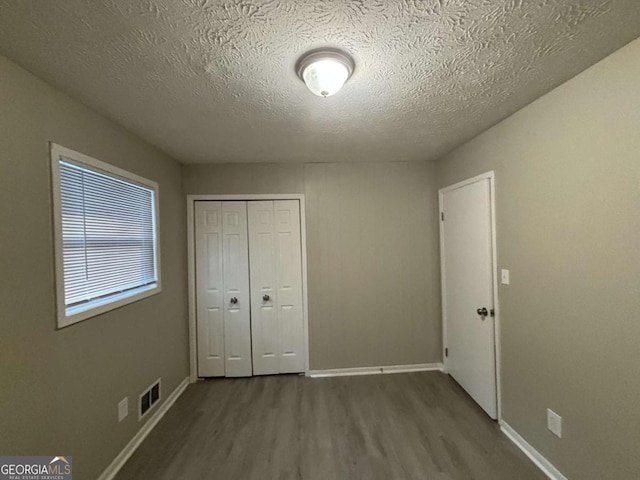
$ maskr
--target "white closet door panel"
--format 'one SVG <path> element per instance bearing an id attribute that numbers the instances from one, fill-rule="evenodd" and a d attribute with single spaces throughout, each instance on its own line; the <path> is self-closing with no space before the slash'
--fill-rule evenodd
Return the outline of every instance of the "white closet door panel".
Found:
<path id="1" fill-rule="evenodd" d="M 302 280 L 300 218 L 299 202 L 295 200 L 279 200 L 274 202 L 275 253 L 277 276 L 276 303 L 280 332 L 279 373 L 304 372 L 304 355 L 302 293 Z"/>
<path id="2" fill-rule="evenodd" d="M 215 376 L 225 376 L 224 348 L 223 295 L 222 248 L 222 207 L 221 202 L 195 202 L 196 275 L 197 337 L 198 376 L 204 377 Z"/>
<path id="3" fill-rule="evenodd" d="M 225 373 L 227 377 L 252 376 L 251 353 L 251 331 L 248 254 L 247 211 L 246 202 L 222 202 L 223 241 L 224 317 Z"/>
<path id="4" fill-rule="evenodd" d="M 248 221 L 249 231 L 252 328 L 253 369 L 255 375 L 274 374 L 279 373 L 279 356 L 280 346 L 278 317 L 275 305 L 277 276 L 276 268 L 274 218 L 274 206 L 273 201 L 253 201 L 248 203 Z"/>

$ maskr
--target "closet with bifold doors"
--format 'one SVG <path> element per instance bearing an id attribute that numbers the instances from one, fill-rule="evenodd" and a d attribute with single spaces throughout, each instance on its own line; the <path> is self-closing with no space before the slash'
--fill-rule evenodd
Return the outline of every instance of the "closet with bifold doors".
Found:
<path id="1" fill-rule="evenodd" d="M 304 372 L 305 367 L 302 277 L 302 262 L 300 204 L 299 200 L 213 201 L 195 201 L 194 217 L 195 237 L 197 369 L 199 377 L 241 377 L 245 376 Z"/>

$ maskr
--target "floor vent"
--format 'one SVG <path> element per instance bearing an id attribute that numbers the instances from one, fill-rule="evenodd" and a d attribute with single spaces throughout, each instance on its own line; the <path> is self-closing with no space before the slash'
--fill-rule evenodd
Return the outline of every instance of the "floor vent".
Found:
<path id="1" fill-rule="evenodd" d="M 161 398 L 161 379 L 158 379 L 140 395 L 139 400 L 139 419 L 142 419 L 152 408 Z"/>

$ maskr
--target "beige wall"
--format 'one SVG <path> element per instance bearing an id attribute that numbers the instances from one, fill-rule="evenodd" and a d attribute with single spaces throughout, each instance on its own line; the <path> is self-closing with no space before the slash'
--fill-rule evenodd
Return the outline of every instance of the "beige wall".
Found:
<path id="1" fill-rule="evenodd" d="M 437 164 L 440 188 L 491 169 L 496 170 L 498 267 L 511 269 L 511 285 L 499 288 L 502 317 L 503 418 L 570 479 L 591 480 L 640 478 L 640 318 L 640 39 L 632 43 L 440 160 Z M 564 436 L 560 441 L 546 430 L 545 408 L 550 407 L 563 417 Z"/>
<path id="2" fill-rule="evenodd" d="M 0 454 L 73 455 L 75 479 L 95 479 L 132 437 L 142 424 L 137 418 L 136 405 L 138 394 L 158 377 L 162 377 L 164 396 L 170 393 L 188 374 L 185 255 L 185 218 L 179 164 L 116 125 L 50 87 L 5 58 L 0 56 L 0 331 L 0 432 Z M 55 142 L 156 181 L 160 186 L 160 215 L 163 291 L 159 294 L 60 330 L 55 330 L 54 274 L 50 180 L 48 141 Z M 116 405 L 125 395 L 130 399 L 130 415 L 122 424 L 117 422 Z"/>
<path id="3" fill-rule="evenodd" d="M 320 369 L 441 362 L 441 337 L 439 287 L 438 232 L 434 165 L 425 163 L 354 163 L 350 164 L 225 164 L 201 166 L 183 165 L 183 189 L 187 194 L 286 193 L 305 193 L 306 202 L 309 299 L 310 369 Z"/>

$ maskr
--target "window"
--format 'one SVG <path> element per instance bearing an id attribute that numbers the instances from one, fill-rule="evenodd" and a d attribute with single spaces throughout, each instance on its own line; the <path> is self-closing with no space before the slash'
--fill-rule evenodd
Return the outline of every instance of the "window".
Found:
<path id="1" fill-rule="evenodd" d="M 56 244 L 56 283 L 58 310 L 58 328 L 66 326 L 154 294 L 160 292 L 159 252 L 157 220 L 158 204 L 158 187 L 156 183 L 63 147 L 51 144 L 55 238 Z"/>

